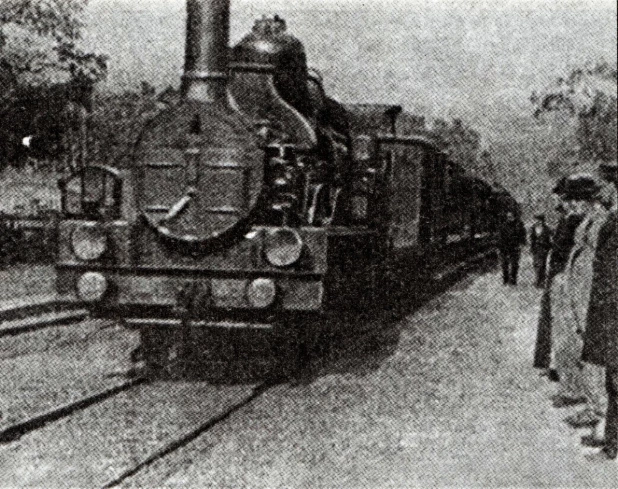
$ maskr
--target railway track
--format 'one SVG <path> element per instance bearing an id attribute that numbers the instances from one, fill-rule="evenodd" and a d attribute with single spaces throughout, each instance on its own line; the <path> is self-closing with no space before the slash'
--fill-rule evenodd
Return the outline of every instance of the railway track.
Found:
<path id="1" fill-rule="evenodd" d="M 175 463 L 174 455 L 251 403 L 267 391 L 275 382 L 267 381 L 255 385 L 233 386 L 220 389 L 205 382 L 195 384 L 171 382 L 150 383 L 141 377 L 123 382 L 33 415 L 0 428 L 0 443 L 23 445 L 24 462 L 34 457 L 46 459 L 42 462 L 55 470 L 62 455 L 62 443 L 67 443 L 73 453 L 86 455 L 83 460 L 79 455 L 63 475 L 62 468 L 58 469 L 58 479 L 76 485 L 108 488 L 129 485 L 135 480 L 150 474 L 147 469 L 161 461 L 168 464 L 170 459 Z M 358 345 L 367 343 L 366 339 L 373 327 L 358 330 L 359 336 L 348 347 L 356 350 Z M 7 479 L 9 483 L 35 485 L 50 482 L 47 477 L 39 480 Z M 99 460 L 109 460 L 108 470 L 97 470 Z M 438 277 L 439 282 L 460 270 Z M 57 440 L 64 440 L 57 449 Z M 0 451 L 0 466 L 3 455 Z"/>
<path id="2" fill-rule="evenodd" d="M 27 418 L 10 424 L 4 427 L 0 426 L 0 443 L 6 443 L 14 441 L 28 433 L 41 428 L 48 424 L 69 416 L 77 412 L 104 401 L 122 392 L 124 392 L 145 382 L 145 378 L 135 378 L 104 390 L 84 397 L 76 401 L 70 402 L 50 409 Z"/>
<path id="3" fill-rule="evenodd" d="M 134 378 L 124 381 L 125 375 L 130 369 L 128 359 L 130 351 L 135 347 L 136 341 L 135 335 L 119 328 L 113 328 L 114 323 L 88 320 L 86 310 L 72 309 L 40 313 L 36 308 L 27 307 L 20 310 L 19 315 L 26 311 L 34 314 L 30 317 L 23 317 L 6 320 L 0 324 L 0 358 L 3 371 L 0 387 L 0 443 L 15 441 L 25 434 L 35 431 L 49 424 L 67 417 L 138 385 L 144 381 L 140 378 Z"/>
<path id="4" fill-rule="evenodd" d="M 112 392 L 104 399 L 98 399 L 88 405 L 79 406 L 66 420 L 33 432 L 27 437 L 8 439 L 7 451 L 0 449 L 0 464 L 7 468 L 1 480 L 3 484 L 43 486 L 68 485 L 79 487 L 94 487 L 109 488 L 124 485 L 148 467 L 173 455 L 247 406 L 270 388 L 273 383 L 265 382 L 254 385 L 214 386 L 205 383 L 147 382 L 137 378 L 136 384 L 124 387 L 123 392 Z M 20 469 L 35 459 L 38 466 L 27 472 Z"/>
<path id="5" fill-rule="evenodd" d="M 69 310 L 49 312 L 45 312 L 17 319 L 10 319 L 0 323 L 0 338 L 34 332 L 55 326 L 70 325 L 84 320 L 88 318 L 88 312 L 84 309 Z"/>
<path id="6" fill-rule="evenodd" d="M 206 434 L 219 423 L 224 421 L 241 408 L 246 406 L 256 399 L 270 387 L 267 383 L 255 388 L 254 392 L 239 404 L 220 416 L 195 428 L 184 436 L 168 444 L 163 448 L 106 483 L 100 487 L 104 489 L 118 487 L 129 487 L 147 485 L 158 480 L 154 474 L 166 473 L 166 469 L 156 468 L 150 473 L 143 471 L 166 457 L 172 457 L 184 447 L 201 436 Z M 377 318 L 368 325 L 357 330 L 355 335 L 348 337 L 333 338 L 338 345 L 339 350 L 343 349 L 348 350 L 356 355 L 368 349 L 376 348 L 379 342 L 392 341 L 395 348 L 397 342 L 398 334 L 390 335 L 385 329 L 397 329 L 399 320 L 395 319 L 388 320 L 387 315 Z M 465 266 L 450 269 L 436 278 L 438 294 L 443 293 L 458 282 L 458 273 L 468 269 L 474 270 L 482 267 L 484 261 L 492 258 L 494 252 L 490 251 L 481 253 L 473 258 Z M 327 351 L 319 353 L 314 352 L 312 363 L 346 361 L 341 351 Z M 193 455 L 181 454 L 178 460 L 174 460 L 174 465 L 181 465 L 191 459 Z M 322 368 L 314 365 L 306 370 L 317 372 Z M 310 373 L 308 379 L 299 378 L 293 380 L 302 382 L 311 382 Z M 429 300 L 429 296 L 421 300 L 418 307 Z M 380 347 L 388 350 L 388 346 L 381 345 Z M 301 377 L 307 372 L 300 372 Z M 319 357 L 324 354 L 324 358 Z"/>
<path id="7" fill-rule="evenodd" d="M 196 427 L 177 439 L 168 443 L 163 447 L 121 473 L 101 486 L 104 489 L 112 488 L 127 485 L 131 486 L 131 480 L 145 469 L 166 457 L 171 456 L 228 418 L 234 413 L 247 406 L 270 388 L 273 384 L 265 383 L 255 387 L 254 391 L 243 400 L 223 413 Z M 386 319 L 387 314 L 369 322 L 373 325 L 358 329 L 353 338 L 338 338 L 344 348 L 356 352 L 362 351 L 372 344 L 375 346 L 376 335 L 381 336 L 385 332 L 376 324 L 386 321 L 386 328 L 397 328 L 394 323 Z M 459 273 L 468 270 L 474 269 L 482 265 L 484 261 L 491 259 L 495 253 L 491 250 L 479 254 L 472 258 L 469 262 L 445 271 L 435 278 L 439 293 L 443 292 L 456 282 Z M 312 362 L 334 361 L 333 357 L 338 355 L 327 348 L 319 353 L 314 352 Z M 302 382 L 308 380 L 301 377 L 308 372 L 296 372 L 301 376 L 297 380 Z M 316 371 L 320 368 L 307 366 L 307 371 Z M 322 355 L 332 358 L 318 358 Z"/>
<path id="8" fill-rule="evenodd" d="M 156 411 L 134 417 L 130 414 L 136 405 L 148 405 L 148 394 L 130 394 L 139 387 L 149 384 L 144 376 L 120 382 L 111 379 L 115 374 L 110 373 L 116 367 L 106 368 L 105 353 L 96 358 L 89 354 L 98 350 L 119 351 L 118 345 L 125 347 L 130 343 L 125 337 L 134 333 L 111 331 L 97 337 L 91 335 L 103 329 L 97 321 L 88 321 L 86 312 L 76 304 L 62 304 L 46 302 L 42 304 L 20 304 L 12 309 L 0 308 L 0 345 L 4 352 L 3 365 L 10 374 L 4 378 L 5 386 L 0 391 L 3 404 L 0 409 L 0 466 L 11 466 L 11 459 L 2 460 L 3 455 L 11 454 L 19 447 L 27 444 L 32 440 L 72 425 L 92 416 L 96 419 L 108 419 L 100 426 L 103 433 L 119 419 L 131 419 L 131 423 L 160 421 Z M 116 464 L 123 469 L 109 477 L 103 474 L 93 485 L 88 481 L 87 486 L 114 487 L 155 462 L 180 449 L 249 403 L 265 390 L 266 385 L 260 385 L 248 391 L 243 387 L 242 394 L 199 413 L 199 418 L 188 424 L 139 457 L 131 456 Z M 49 339 L 56 336 L 66 339 L 68 331 L 72 340 L 76 335 L 94 338 L 96 344 L 82 342 L 64 343 L 55 348 L 49 348 Z M 36 452 L 54 449 L 56 438 L 53 434 L 51 440 L 37 445 Z M 166 388 L 153 386 L 145 390 L 165 397 Z M 19 345 L 30 358 L 26 360 L 12 349 Z M 91 439 L 91 428 L 83 430 L 89 433 L 72 442 Z M 122 396 L 125 400 L 134 397 L 139 400 L 132 402 L 113 401 Z M 38 375 L 28 376 L 21 373 L 36 370 Z M 120 356 L 128 358 L 129 350 L 125 349 Z M 126 409 L 107 408 L 102 406 L 122 406 Z M 40 365 L 46 365 L 46 369 L 37 372 Z M 59 437 L 71 441 L 71 436 Z M 35 351 L 39 345 L 44 351 Z M 7 478 L 0 477 L 3 485 Z M 133 442 L 139 444 L 139 436 Z M 122 441 L 122 432 L 117 438 Z"/>
<path id="9" fill-rule="evenodd" d="M 0 325 L 7 321 L 15 320 L 47 313 L 71 310 L 80 308 L 84 305 L 79 301 L 70 297 L 65 297 L 53 295 L 44 295 L 40 296 L 35 296 L 5 301 L 0 303 Z"/>
<path id="10" fill-rule="evenodd" d="M 247 406 L 265 392 L 272 385 L 269 383 L 265 383 L 255 387 L 251 393 L 222 412 L 203 422 L 176 438 L 167 442 L 157 450 L 154 451 L 113 478 L 105 482 L 100 488 L 107 489 L 117 487 L 127 481 L 141 471 L 146 468 L 188 445 L 199 437 L 230 417 L 234 413 Z"/>
<path id="11" fill-rule="evenodd" d="M 80 309 L 45 313 L 22 318 L 5 321 L 0 324 L 0 362 L 18 358 L 30 356 L 63 348 L 99 340 L 104 336 L 106 331 L 116 335 L 123 334 L 115 322 L 107 320 L 90 319 L 87 311 Z"/>

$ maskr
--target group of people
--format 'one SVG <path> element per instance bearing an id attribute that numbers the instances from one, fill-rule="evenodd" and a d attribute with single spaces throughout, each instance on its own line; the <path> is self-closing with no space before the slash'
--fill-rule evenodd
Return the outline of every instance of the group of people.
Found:
<path id="1" fill-rule="evenodd" d="M 596 456 L 602 459 L 616 459 L 618 452 L 618 223 L 616 207 L 616 194 L 611 185 L 605 185 L 592 175 L 575 174 L 561 180 L 553 191 L 560 199 L 559 210 L 561 216 L 555 231 L 551 233 L 542 215 L 538 215 L 530 236 L 537 286 L 544 288 L 533 365 L 559 385 L 552 404 L 557 408 L 581 405 L 582 409 L 565 419 L 575 428 L 591 428 L 590 434 L 581 438 L 584 445 L 602 448 Z M 601 165 L 599 172 L 604 180 L 618 189 L 618 166 L 615 162 Z"/>

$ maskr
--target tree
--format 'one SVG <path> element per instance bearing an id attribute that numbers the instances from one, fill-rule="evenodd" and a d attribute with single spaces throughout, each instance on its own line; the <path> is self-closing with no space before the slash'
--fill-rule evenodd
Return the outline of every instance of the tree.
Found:
<path id="1" fill-rule="evenodd" d="M 585 161 L 608 161 L 617 159 L 617 143 L 618 135 L 617 120 L 618 110 L 616 93 L 617 89 L 618 72 L 616 65 L 612 65 L 606 62 L 599 62 L 585 67 L 572 70 L 569 76 L 558 78 L 554 85 L 540 94 L 533 93 L 531 99 L 535 107 L 534 117 L 540 118 L 551 112 L 562 112 L 575 119 L 577 124 L 575 133 L 578 158 Z"/>
<path id="2" fill-rule="evenodd" d="M 105 77 L 107 70 L 107 57 L 95 53 L 83 51 L 78 45 L 83 27 L 81 16 L 88 0 L 1 0 L 0 5 L 0 71 L 5 73 L 4 77 L 12 81 L 11 85 L 47 83 L 57 77 L 64 75 L 75 81 L 95 83 Z"/>
<path id="3" fill-rule="evenodd" d="M 29 155 L 43 158 L 58 157 L 67 150 L 66 134 L 83 134 L 84 130 L 72 130 L 85 124 L 86 114 L 91 107 L 94 84 L 107 75 L 107 58 L 101 54 L 85 51 L 79 47 L 83 24 L 81 17 L 88 0 L 0 0 L 0 105 L 0 151 L 4 165 L 8 162 L 17 163 L 26 156 L 20 143 L 25 136 L 36 135 L 37 148 L 31 148 Z"/>

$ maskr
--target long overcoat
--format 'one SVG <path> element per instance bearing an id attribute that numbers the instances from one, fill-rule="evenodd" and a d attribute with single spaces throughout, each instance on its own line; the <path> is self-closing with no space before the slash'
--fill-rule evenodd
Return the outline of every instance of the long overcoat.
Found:
<path id="1" fill-rule="evenodd" d="M 541 301 L 541 307 L 538 324 L 533 367 L 541 369 L 545 369 L 550 368 L 551 363 L 552 345 L 552 315 L 551 294 L 552 282 L 556 275 L 564 271 L 568 261 L 571 250 L 574 244 L 574 233 L 584 217 L 573 214 L 562 219 L 557 226 L 554 236 L 550 258 L 549 271 L 546 286 Z"/>
<path id="2" fill-rule="evenodd" d="M 618 369 L 618 215 L 615 210 L 608 218 L 599 233 L 593 269 L 593 280 L 585 333 L 582 359 L 586 362 L 614 369 Z"/>
<path id="3" fill-rule="evenodd" d="M 584 332 L 592 280 L 592 272 L 597 236 L 607 216 L 607 212 L 593 207 L 587 214 L 574 234 L 574 244 L 565 271 L 556 276 L 552 285 L 552 339 L 553 367 L 558 372 L 560 380 L 560 392 L 564 395 L 576 398 L 586 395 L 589 390 L 584 377 L 584 372 L 580 362 L 583 344 L 581 335 L 578 331 Z"/>
<path id="4" fill-rule="evenodd" d="M 574 239 L 575 243 L 567 267 L 568 278 L 566 291 L 576 325 L 576 330 L 581 333 L 585 332 L 593 278 L 593 269 L 599 233 L 607 219 L 609 214 L 605 208 L 600 207 L 592 210 L 577 229 Z"/>

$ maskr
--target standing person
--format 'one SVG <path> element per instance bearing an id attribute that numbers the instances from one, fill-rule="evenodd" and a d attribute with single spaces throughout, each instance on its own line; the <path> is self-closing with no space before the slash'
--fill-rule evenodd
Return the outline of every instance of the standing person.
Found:
<path id="1" fill-rule="evenodd" d="M 593 199 L 601 188 L 592 175 L 577 174 L 568 177 L 565 195 L 566 204 L 571 217 L 575 215 L 579 224 L 573 232 L 572 243 L 563 272 L 556 275 L 551 287 L 551 299 L 553 318 L 552 340 L 553 364 L 559 378 L 558 392 L 554 399 L 554 407 L 563 407 L 585 402 L 587 398 L 580 360 L 582 349 L 581 337 L 578 333 L 577 311 L 573 306 L 573 299 L 581 289 L 582 279 L 586 277 L 581 268 L 581 260 L 586 240 L 592 226 L 594 206 Z"/>
<path id="2" fill-rule="evenodd" d="M 576 244 L 571 254 L 569 265 L 568 294 L 574 318 L 579 352 L 577 361 L 580 357 L 585 332 L 591 291 L 593 266 L 599 232 L 606 220 L 610 210 L 614 203 L 614 196 L 604 188 L 595 195 L 589 213 L 577 230 L 575 238 Z M 568 423 L 575 428 L 592 427 L 593 431 L 591 435 L 583 438 L 587 444 L 597 444 L 603 429 L 603 420 L 606 409 L 605 382 L 605 372 L 603 367 L 584 362 L 580 366 L 584 390 L 588 403 L 587 408 L 566 419 Z"/>
<path id="3" fill-rule="evenodd" d="M 503 282 L 506 286 L 507 284 L 516 285 L 519 267 L 519 263 L 521 254 L 521 247 L 526 244 L 526 233 L 525 228 L 521 220 L 515 216 L 515 212 L 507 211 L 505 219 L 500 228 L 499 247 L 502 268 Z"/>
<path id="4" fill-rule="evenodd" d="M 532 227 L 530 233 L 530 246 L 536 278 L 536 286 L 540 288 L 544 286 L 546 278 L 547 260 L 551 247 L 551 231 L 546 224 L 544 214 L 537 214 L 535 217 L 535 222 Z"/>
<path id="5" fill-rule="evenodd" d="M 564 271 L 574 242 L 574 233 L 584 217 L 573 212 L 571 195 L 572 185 L 568 185 L 568 178 L 562 178 L 552 192 L 561 198 L 561 203 L 558 209 L 562 214 L 553 237 L 551 250 L 549 258 L 549 267 L 546 285 L 541 301 L 541 309 L 538 322 L 533 367 L 547 371 L 551 380 L 557 380 L 557 375 L 551 367 L 554 351 L 552 351 L 552 331 L 556 312 L 560 309 L 558 304 L 552 302 L 553 296 L 561 296 L 555 291 L 561 289 L 562 283 L 556 284 L 556 277 Z M 561 282 L 560 277 L 557 282 Z"/>
<path id="6" fill-rule="evenodd" d="M 616 459 L 618 454 L 618 257 L 618 212 L 614 209 L 603 225 L 599 233 L 593 268 L 592 288 L 585 332 L 582 361 L 606 368 L 607 406 L 604 435 L 604 446 L 598 456 L 604 459 Z M 618 187 L 618 164 L 614 161 L 613 163 L 601 165 L 600 170 L 604 178 Z"/>

